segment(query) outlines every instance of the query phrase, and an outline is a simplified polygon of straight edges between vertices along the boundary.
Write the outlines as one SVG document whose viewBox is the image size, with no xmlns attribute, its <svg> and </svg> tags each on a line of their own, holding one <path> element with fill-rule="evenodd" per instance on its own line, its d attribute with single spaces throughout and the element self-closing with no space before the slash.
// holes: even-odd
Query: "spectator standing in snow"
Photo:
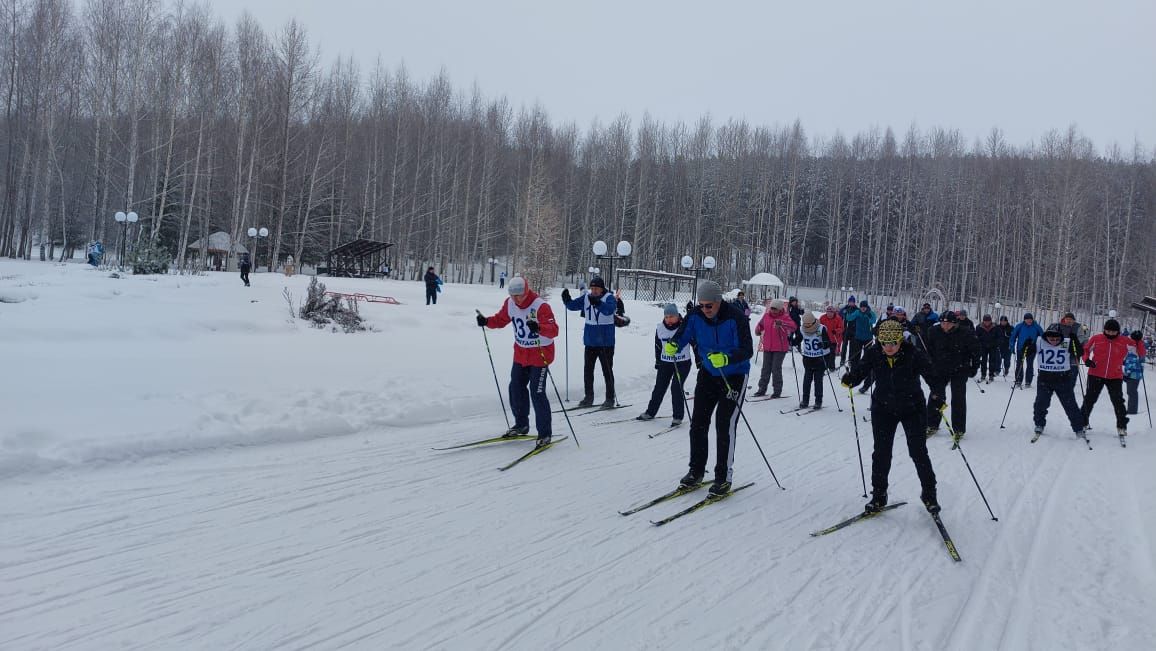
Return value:
<svg viewBox="0 0 1156 651">
<path fill-rule="evenodd" d="M 426 296 L 426 304 L 428 307 L 431 303 L 436 305 L 437 301 L 437 294 L 440 290 L 441 279 L 435 272 L 432 266 L 427 269 L 423 279 L 425 284 Z"/>
<path fill-rule="evenodd" d="M 792 337 L 792 346 L 798 348 L 801 341 L 799 329 L 801 325 L 801 318 L 804 312 L 800 306 L 797 297 L 791 296 L 788 301 L 788 312 L 791 319 L 795 325 L 795 331 Z"/>
<path fill-rule="evenodd" d="M 853 315 L 858 312 L 859 308 L 855 295 L 850 295 L 846 303 L 839 313 L 843 320 L 843 342 L 841 346 L 840 362 L 840 366 L 844 366 L 847 360 L 850 342 L 854 337 Z"/>
<path fill-rule="evenodd" d="M 757 391 L 753 395 L 757 397 L 766 396 L 768 383 L 772 383 L 772 398 L 780 398 L 783 384 L 782 367 L 785 357 L 790 348 L 790 342 L 796 327 L 793 321 L 785 311 L 782 299 L 772 299 L 768 308 L 756 326 L 754 335 L 761 336 L 760 347 L 764 355 Z"/>
<path fill-rule="evenodd" d="M 829 355 L 828 366 L 833 371 L 835 367 L 836 356 L 841 353 L 844 337 L 844 320 L 842 316 L 838 314 L 836 307 L 832 305 L 827 305 L 825 312 L 819 319 L 820 323 L 824 326 L 834 347 Z"/>
<path fill-rule="evenodd" d="M 665 344 L 676 334 L 683 321 L 675 303 L 668 303 L 664 308 L 663 320 L 657 324 L 654 343 L 655 349 L 655 368 L 657 372 L 656 383 L 646 410 L 636 418 L 645 422 L 654 419 L 668 390 L 672 398 L 673 419 L 671 423 L 672 427 L 680 425 L 684 417 L 686 398 L 683 387 L 691 369 L 692 351 L 689 346 L 683 346 L 670 355 L 664 351 Z"/>
<path fill-rule="evenodd" d="M 739 309 L 748 319 L 751 315 L 751 309 L 749 304 L 746 299 L 745 292 L 741 290 L 738 293 L 734 302 L 735 307 Z"/>
<path fill-rule="evenodd" d="M 1129 351 L 1124 364 L 1124 378 L 1127 388 L 1127 413 L 1131 415 L 1138 415 L 1139 397 L 1139 387 L 1143 379 L 1144 363 L 1148 350 L 1142 340 L 1142 333 L 1139 329 L 1131 332 L 1130 339 L 1133 343 L 1128 344 Z"/>
<path fill-rule="evenodd" d="M 1002 353 L 1007 347 L 1003 332 L 993 321 L 991 315 L 984 314 L 979 327 L 974 330 L 980 347 L 980 380 L 986 379 L 989 384 L 993 381 L 1000 367 Z"/>
<path fill-rule="evenodd" d="M 250 285 L 249 275 L 251 270 L 250 260 L 248 254 L 241 254 L 239 265 L 240 277 L 245 287 L 249 287 Z"/>
<path fill-rule="evenodd" d="M 568 289 L 563 289 L 562 298 L 567 310 L 581 312 L 585 318 L 583 341 L 585 350 L 583 379 L 584 383 L 584 397 L 576 407 L 581 408 L 593 406 L 594 398 L 594 368 L 596 361 L 601 365 L 606 391 L 606 398 L 601 408 L 613 408 L 616 404 L 615 382 L 613 372 L 613 360 L 615 344 L 615 322 L 617 302 L 612 294 L 607 293 L 604 281 L 601 277 L 596 276 L 590 280 L 588 292 L 573 299 Z"/>
<path fill-rule="evenodd" d="M 501 271 L 499 275 L 499 287 L 504 288 L 506 283 L 507 275 L 505 271 Z"/>
<path fill-rule="evenodd" d="M 703 281 L 697 288 L 698 305 L 687 317 L 676 333 L 664 346 L 664 352 L 673 355 L 688 344 L 694 345 L 699 359 L 699 371 L 696 382 L 690 432 L 690 456 L 689 471 L 680 481 L 680 485 L 688 487 L 696 486 L 703 481 L 709 453 L 709 431 L 713 414 L 716 432 L 716 462 L 713 482 L 709 490 L 711 497 L 730 493 L 737 426 L 745 393 L 753 347 L 749 321 L 738 309 L 723 300 L 721 287 L 713 281 Z"/>
<path fill-rule="evenodd" d="M 1034 377 L 1034 350 L 1029 350 L 1026 344 L 1030 341 L 1034 342 L 1043 334 L 1043 330 L 1035 321 L 1032 313 L 1026 312 L 1023 317 L 1023 321 L 1013 328 L 1010 336 L 1009 349 L 1016 356 L 1015 379 L 1015 386 L 1019 387 L 1022 381 L 1024 388 L 1030 388 Z"/>
<path fill-rule="evenodd" d="M 537 447 L 550 443 L 552 435 L 551 410 L 546 388 L 548 366 L 554 359 L 554 338 L 558 336 L 559 329 L 549 305 L 532 290 L 524 278 L 515 276 L 508 289 L 509 295 L 497 313 L 489 317 L 479 314 L 476 318 L 478 326 L 496 329 L 503 328 L 509 324 L 513 325 L 514 353 L 509 390 L 510 407 L 516 422 L 503 436 L 510 437 L 527 435 L 529 431 L 529 414 L 532 403 L 534 409 L 537 433 Z"/>
<path fill-rule="evenodd" d="M 1129 421 L 1122 391 L 1124 364 L 1132 340 L 1120 336 L 1120 325 L 1116 319 L 1108 319 L 1104 324 L 1102 332 L 1091 337 L 1085 346 L 1083 357 L 1088 373 L 1086 392 L 1081 409 L 1085 422 L 1089 422 L 1089 417 L 1103 389 L 1107 388 L 1110 400 L 1114 409 L 1119 437 L 1127 436 L 1126 428 Z"/>
</svg>

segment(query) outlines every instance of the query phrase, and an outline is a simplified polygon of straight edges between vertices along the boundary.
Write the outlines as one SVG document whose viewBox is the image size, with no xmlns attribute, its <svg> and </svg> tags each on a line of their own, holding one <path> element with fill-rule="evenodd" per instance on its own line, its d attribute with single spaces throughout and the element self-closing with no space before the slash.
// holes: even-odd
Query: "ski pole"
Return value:
<svg viewBox="0 0 1156 651">
<path fill-rule="evenodd" d="M 960 445 L 960 441 L 955 438 L 955 434 L 951 425 L 947 420 L 945 412 L 946 408 L 946 404 L 940 410 L 941 418 L 948 429 L 954 441 L 953 448 L 959 451 L 964 462 L 989 512 L 993 521 L 998 521 L 998 519 L 994 514 L 970 465 Z"/>
<path fill-rule="evenodd" d="M 850 398 L 850 402 L 856 441 L 857 450 L 859 458 L 859 462 L 861 473 L 861 478 L 863 489 L 863 497 L 866 498 L 867 494 L 865 482 L 865 475 L 858 428 L 858 419 L 855 406 L 853 387 L 847 387 Z"/>
<path fill-rule="evenodd" d="M 488 341 L 488 336 L 486 332 L 487 327 L 483 327 L 482 329 L 486 350 L 488 355 L 500 402 L 503 414 L 507 423 L 508 430 L 511 427 L 509 419 L 508 411 L 504 402 L 504 398 L 501 393 L 500 384 L 497 377 L 491 350 Z M 484 317 L 480 310 L 476 310 L 478 316 Z"/>
<path fill-rule="evenodd" d="M 1008 413 L 1014 392 L 1016 390 L 1016 386 L 1017 385 L 1013 384 L 1009 395 L 1009 399 L 1006 407 L 1005 408 L 1005 412 L 1001 421 L 1000 429 L 1006 429 L 1004 422 L 1006 421 L 1006 417 Z"/>
<path fill-rule="evenodd" d="M 563 414 L 577 447 L 581 447 L 571 422 L 560 392 L 554 379 L 549 370 L 549 366 L 541 346 L 541 341 L 539 338 L 538 345 L 538 349 L 544 365 L 543 370 L 549 377 L 561 406 Z"/>
<path fill-rule="evenodd" d="M 1141 378 L 1141 382 L 1145 398 L 1146 413 L 1147 413 L 1151 429 L 1152 425 L 1152 419 L 1150 410 L 1150 406 L 1146 389 L 1146 377 L 1142 375 Z"/>
<path fill-rule="evenodd" d="M 780 489 L 785 490 L 777 478 L 750 424 L 742 410 L 743 402 L 739 400 L 738 395 L 734 392 L 720 368 L 720 377 L 727 389 L 727 397 L 736 403 L 739 415 L 747 426 L 755 442 L 758 449 L 774 480 Z M 744 377 L 743 381 L 745 385 L 746 378 Z"/>
<path fill-rule="evenodd" d="M 569 394 L 570 361 L 569 352 L 569 338 L 568 315 L 569 309 L 564 309 L 565 343 L 566 379 L 565 377 L 566 391 L 566 402 L 570 401 Z"/>
<path fill-rule="evenodd" d="M 838 411 L 842 413 L 843 411 L 837 397 L 837 392 L 834 386 L 833 381 L 831 374 L 833 370 L 825 373 L 829 381 L 829 384 L 831 388 L 831 393 L 836 403 Z"/>
<path fill-rule="evenodd" d="M 788 353 L 791 357 L 793 370 L 795 378 L 797 395 L 795 396 L 799 396 L 801 400 L 801 388 L 797 371 L 797 367 L 794 353 L 793 346 L 788 345 Z"/>
</svg>

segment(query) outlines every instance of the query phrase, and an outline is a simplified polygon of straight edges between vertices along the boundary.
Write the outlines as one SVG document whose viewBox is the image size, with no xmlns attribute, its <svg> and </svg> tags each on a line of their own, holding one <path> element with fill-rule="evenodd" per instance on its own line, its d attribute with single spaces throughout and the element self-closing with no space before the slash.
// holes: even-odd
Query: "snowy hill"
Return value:
<svg viewBox="0 0 1156 651">
<path fill-rule="evenodd" d="M 900 436 L 891 475 L 892 499 L 912 503 L 819 539 L 807 535 L 859 511 L 863 501 L 848 395 L 840 390 L 841 414 L 827 389 L 826 410 L 806 417 L 778 413 L 790 401 L 751 403 L 744 410 L 786 491 L 776 487 L 744 426 L 737 444 L 735 479 L 756 486 L 662 528 L 648 523 L 694 503 L 690 495 L 625 518 L 618 511 L 670 490 L 687 468 L 686 428 L 650 440 L 667 422 L 599 424 L 641 413 L 653 379 L 652 333 L 661 310 L 631 301 L 632 326 L 619 331 L 615 365 L 623 411 L 572 417 L 581 448 L 569 440 L 505 473 L 495 469 L 528 449 L 530 442 L 445 452 L 430 449 L 496 434 L 505 429 L 474 308 L 492 315 L 506 294 L 494 287 L 447 285 L 437 307 L 425 307 L 420 283 L 330 279 L 329 289 L 395 296 L 403 305 L 363 304 L 371 332 L 349 335 L 316 330 L 290 318 L 282 289 L 301 299 L 309 278 L 255 274 L 248 289 L 232 274 L 115 278 L 83 266 L 0 261 L 0 357 L 4 365 L 0 478 L 0 649 L 221 648 L 580 649 L 1154 649 L 1156 639 L 1156 443 L 1145 414 L 1133 418 L 1127 449 L 1118 446 L 1106 396 L 1093 415 L 1092 452 L 1073 437 L 1054 403 L 1046 436 L 1031 445 L 1031 394 L 1015 394 L 1005 431 L 998 428 L 1011 387 L 1002 381 L 968 390 L 970 431 L 963 447 L 999 521 L 993 523 L 961 458 L 944 435 L 929 440 L 945 522 L 964 560 L 953 564 L 930 518 L 918 504 L 918 484 Z M 581 398 L 581 322 L 569 317 L 571 399 Z M 511 355 L 509 331 L 488 331 L 504 393 Z M 560 336 L 556 380 L 566 390 L 564 338 Z M 869 465 L 871 425 L 859 420 L 860 439 Z M 858 412 L 865 416 L 870 398 L 856 394 Z M 787 361 L 787 393 L 797 395 Z M 554 434 L 569 433 L 558 413 Z"/>
</svg>

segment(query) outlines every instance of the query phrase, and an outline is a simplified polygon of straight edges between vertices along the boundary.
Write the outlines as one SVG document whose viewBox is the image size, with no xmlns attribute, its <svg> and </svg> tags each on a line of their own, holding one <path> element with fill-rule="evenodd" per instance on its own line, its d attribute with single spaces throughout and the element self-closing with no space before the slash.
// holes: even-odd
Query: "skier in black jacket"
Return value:
<svg viewBox="0 0 1156 651">
<path fill-rule="evenodd" d="M 848 390 L 871 374 L 876 382 L 871 405 L 874 445 L 871 470 L 872 498 L 865 506 L 865 512 L 877 512 L 887 505 L 888 476 L 891 465 L 894 439 L 898 425 L 903 424 L 909 454 L 913 461 L 921 484 L 921 500 L 930 513 L 941 511 L 937 499 L 935 474 L 928 454 L 924 432 L 927 415 L 926 404 L 920 381 L 921 376 L 933 387 L 940 383 L 927 356 L 904 338 L 902 325 L 893 320 L 882 322 L 877 335 L 877 344 L 864 349 L 862 360 L 843 376 L 842 383 Z M 933 404 L 942 404 L 942 398 L 933 392 L 930 399 Z"/>
<path fill-rule="evenodd" d="M 800 330 L 801 325 L 801 321 L 804 311 L 799 305 L 797 297 L 791 296 L 788 300 L 788 314 L 796 326 L 795 331 L 791 336 L 791 345 L 797 349 L 799 349 L 802 338 Z"/>
<path fill-rule="evenodd" d="M 991 384 L 1000 368 L 1002 350 L 1007 348 L 1008 342 L 1003 330 L 994 324 L 991 315 L 985 314 L 975 332 L 980 349 L 980 380 L 986 379 L 987 383 Z"/>
<path fill-rule="evenodd" d="M 964 436 L 966 429 L 966 393 L 968 380 L 979 371 L 979 345 L 974 332 L 958 326 L 958 316 L 949 310 L 942 316 L 939 324 L 930 328 L 926 342 L 929 355 L 938 377 L 937 384 L 928 384 L 932 393 L 945 398 L 947 384 L 951 386 L 951 425 L 956 441 Z M 943 401 L 927 404 L 927 437 L 934 435 L 938 430 Z"/>
</svg>

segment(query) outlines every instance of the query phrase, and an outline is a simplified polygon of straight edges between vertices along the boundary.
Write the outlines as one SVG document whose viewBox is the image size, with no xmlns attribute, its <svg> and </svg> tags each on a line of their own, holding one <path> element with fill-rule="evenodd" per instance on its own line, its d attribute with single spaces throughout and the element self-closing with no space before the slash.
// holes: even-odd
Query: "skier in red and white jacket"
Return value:
<svg viewBox="0 0 1156 651">
<path fill-rule="evenodd" d="M 1125 436 L 1128 421 L 1122 389 L 1123 379 L 1123 365 L 1128 352 L 1129 339 L 1120 335 L 1120 326 L 1117 320 L 1108 318 L 1103 327 L 1103 332 L 1092 336 L 1084 346 L 1083 360 L 1088 369 L 1088 381 L 1081 411 L 1086 422 L 1103 388 L 1107 388 L 1110 400 L 1114 409 L 1119 437 Z"/>
<path fill-rule="evenodd" d="M 523 277 L 517 276 L 508 281 L 507 289 L 510 295 L 495 315 L 487 317 L 479 313 L 476 318 L 478 326 L 499 329 L 513 323 L 514 353 L 509 389 L 510 407 L 516 423 L 504 436 L 523 436 L 529 433 L 529 414 L 531 403 L 534 410 L 539 446 L 550 442 L 552 435 L 550 403 L 546 391 L 548 366 L 554 359 L 555 348 L 552 340 L 559 335 L 559 329 L 550 305 L 535 293 Z"/>
</svg>

